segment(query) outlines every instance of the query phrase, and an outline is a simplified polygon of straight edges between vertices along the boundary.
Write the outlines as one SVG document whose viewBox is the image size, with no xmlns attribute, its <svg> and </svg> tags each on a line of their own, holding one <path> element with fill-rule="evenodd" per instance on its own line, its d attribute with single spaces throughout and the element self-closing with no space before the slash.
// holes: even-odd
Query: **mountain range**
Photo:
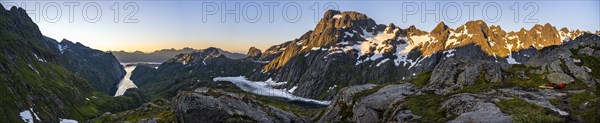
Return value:
<svg viewBox="0 0 600 123">
<path fill-rule="evenodd" d="M 600 64 L 600 33 L 556 28 L 550 24 L 536 25 L 529 29 L 507 32 L 497 25 L 488 26 L 484 21 L 470 21 L 454 29 L 441 22 L 431 32 L 423 31 L 414 26 L 403 29 L 393 24 L 378 24 L 366 15 L 352 11 L 343 12 L 332 10 L 327 11 L 313 30 L 309 31 L 295 39 L 270 47 L 264 51 L 251 46 L 246 54 L 233 53 L 212 47 L 200 50 L 191 48 L 159 50 L 151 53 L 135 52 L 104 52 L 64 39 L 60 42 L 44 36 L 22 8 L 13 7 L 9 10 L 0 7 L 0 97 L 0 122 L 63 122 L 76 120 L 82 122 L 409 122 L 598 122 L 600 110 Z M 127 90 L 123 96 L 112 97 L 116 86 L 126 73 L 119 62 L 162 62 L 158 67 L 139 64 L 131 74 L 131 80 L 139 87 Z M 543 89 L 539 86 L 549 84 L 567 84 L 563 89 Z"/>
<path fill-rule="evenodd" d="M 374 20 L 361 13 L 351 12 L 327 11 L 314 30 L 308 32 L 295 40 L 271 47 L 266 52 L 279 54 L 276 58 L 270 59 L 264 55 L 259 59 L 263 61 L 271 61 L 262 68 L 268 74 L 260 74 L 251 77 L 256 80 L 265 80 L 271 77 L 275 80 L 288 82 L 287 88 L 298 86 L 298 92 L 293 94 L 311 98 L 330 99 L 336 92 L 330 94 L 324 93 L 334 86 L 338 89 L 351 85 L 374 83 L 382 83 L 391 81 L 409 79 L 416 75 L 433 70 L 440 61 L 449 58 L 480 60 L 517 64 L 525 62 L 542 48 L 561 44 L 583 34 L 580 30 L 570 31 L 564 27 L 559 33 L 551 24 L 536 25 L 529 30 L 522 29 L 518 32 L 505 32 L 498 26 L 488 26 L 482 21 L 470 21 L 454 30 L 441 22 L 430 32 L 422 31 L 413 26 L 406 29 L 399 28 L 393 24 L 385 25 L 377 25 Z"/>
<path fill-rule="evenodd" d="M 173 49 L 175 48 L 158 50 L 150 53 L 146 53 L 139 51 L 132 52 L 118 51 L 108 51 L 114 54 L 117 59 L 121 62 L 125 63 L 144 62 L 149 62 L 162 63 L 179 54 L 195 52 L 200 52 L 203 50 L 199 49 L 195 49 L 186 47 L 185 48 L 179 49 Z M 217 48 L 220 52 L 229 58 L 234 59 L 240 59 L 246 57 L 244 54 L 230 52 Z"/>
</svg>

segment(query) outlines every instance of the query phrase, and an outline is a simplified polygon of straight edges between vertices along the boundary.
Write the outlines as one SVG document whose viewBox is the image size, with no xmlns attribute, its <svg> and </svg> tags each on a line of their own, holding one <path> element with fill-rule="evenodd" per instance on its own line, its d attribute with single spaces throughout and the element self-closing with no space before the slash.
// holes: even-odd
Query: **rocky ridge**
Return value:
<svg viewBox="0 0 600 123">
<path fill-rule="evenodd" d="M 352 85 L 371 83 L 381 83 L 390 81 L 407 79 L 419 74 L 434 70 L 435 66 L 441 61 L 448 58 L 460 59 L 469 61 L 474 60 L 479 60 L 512 64 L 522 64 L 544 47 L 559 45 L 574 39 L 585 32 L 577 30 L 569 30 L 564 28 L 559 31 L 553 26 L 549 24 L 535 26 L 528 30 L 524 28 L 517 32 L 506 32 L 499 26 L 488 26 L 484 21 L 470 21 L 454 30 L 441 22 L 430 32 L 422 31 L 413 26 L 406 29 L 402 29 L 393 24 L 386 25 L 378 24 L 366 15 L 356 12 L 341 12 L 331 10 L 327 11 L 316 27 L 299 38 L 270 48 L 261 56 L 261 60 L 270 62 L 263 67 L 263 71 L 252 76 L 252 80 L 265 80 L 271 78 L 277 81 L 285 81 L 289 83 L 285 88 L 290 89 L 297 86 L 300 91 L 293 93 L 304 97 L 328 99 L 333 97 L 334 93 L 328 93 L 331 87 L 338 91 L 340 87 Z M 265 54 L 269 54 L 267 59 Z"/>
</svg>

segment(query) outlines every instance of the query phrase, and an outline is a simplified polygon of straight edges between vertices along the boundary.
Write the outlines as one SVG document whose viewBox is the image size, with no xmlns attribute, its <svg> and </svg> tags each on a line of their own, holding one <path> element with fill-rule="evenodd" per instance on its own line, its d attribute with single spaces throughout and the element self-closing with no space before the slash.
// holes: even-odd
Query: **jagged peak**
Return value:
<svg viewBox="0 0 600 123">
<path fill-rule="evenodd" d="M 467 26 L 467 28 L 480 28 L 478 29 L 486 28 L 490 28 L 486 25 L 488 24 L 486 23 L 482 20 L 477 20 L 473 21 L 469 21 L 464 24 L 464 26 Z"/>
<path fill-rule="evenodd" d="M 18 9 L 18 7 L 14 6 L 12 6 L 9 11 L 17 11 Z"/>
<path fill-rule="evenodd" d="M 9 10 L 10 12 L 20 16 L 26 16 L 28 19 L 29 17 L 27 14 L 26 10 L 24 10 L 24 9 L 20 7 L 12 6 L 10 10 Z"/>
<path fill-rule="evenodd" d="M 71 45 L 75 44 L 75 43 L 67 39 L 65 39 L 63 38 L 59 43 L 63 45 Z"/>
<path fill-rule="evenodd" d="M 220 49 L 215 47 L 209 47 L 205 49 L 204 48 L 203 52 L 213 54 L 218 53 L 216 54 L 220 53 L 220 51 L 219 53 Z"/>
<path fill-rule="evenodd" d="M 444 31 L 449 29 L 449 28 L 443 21 L 439 23 L 438 24 L 431 32 L 432 33 L 440 33 Z"/>
<path fill-rule="evenodd" d="M 256 57 L 260 57 L 262 55 L 262 51 L 259 49 L 253 46 L 249 48 L 247 53 L 246 54 L 247 57 L 256 58 Z"/>
<path fill-rule="evenodd" d="M 545 22 L 544 27 L 555 27 L 549 23 L 546 23 Z"/>
<path fill-rule="evenodd" d="M 412 25 L 407 28 L 408 35 L 420 35 L 429 34 L 428 32 L 424 31 L 423 31 L 419 29 L 414 25 Z"/>
<path fill-rule="evenodd" d="M 5 7 L 3 7 L 5 6 L 0 3 L 0 12 L 2 12 L 6 11 Z"/>
<path fill-rule="evenodd" d="M 566 27 L 564 27 L 560 29 L 561 32 L 565 32 L 566 33 L 571 31 Z"/>
<path fill-rule="evenodd" d="M 332 17 L 341 13 L 341 12 L 337 10 L 327 10 L 324 14 L 323 18 L 329 18 L 327 19 L 332 18 L 334 18 Z"/>
<path fill-rule="evenodd" d="M 532 28 L 531 26 L 530 32 L 532 30 L 539 30 L 543 29 L 543 26 L 539 24 L 535 24 Z"/>
<path fill-rule="evenodd" d="M 389 25 L 385 28 L 384 32 L 389 34 L 393 33 L 398 29 L 400 28 L 398 27 L 393 23 L 392 23 L 388 24 Z"/>
</svg>

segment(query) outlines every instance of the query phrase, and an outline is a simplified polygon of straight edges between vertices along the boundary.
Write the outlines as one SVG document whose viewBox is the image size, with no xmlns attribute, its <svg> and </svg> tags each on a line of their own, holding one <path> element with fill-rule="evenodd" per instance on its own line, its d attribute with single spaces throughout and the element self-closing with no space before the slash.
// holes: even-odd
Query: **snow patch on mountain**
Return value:
<svg viewBox="0 0 600 123">
<path fill-rule="evenodd" d="M 378 67 L 382 64 L 390 60 L 391 59 L 387 58 L 382 60 L 377 64 L 375 65 Z"/>
<path fill-rule="evenodd" d="M 293 86 L 292 88 L 288 90 L 289 93 L 293 93 L 297 88 L 299 86 Z"/>
<path fill-rule="evenodd" d="M 342 15 L 338 14 L 337 14 L 333 16 L 334 19 L 338 19 L 342 18 Z"/>
<path fill-rule="evenodd" d="M 68 46 L 64 46 L 60 44 L 58 44 L 58 48 L 62 55 L 63 52 L 64 54 L 64 50 L 68 49 Z"/>
<path fill-rule="evenodd" d="M 252 81 L 247 80 L 245 76 L 241 76 L 237 77 L 219 77 L 213 78 L 213 81 L 227 81 L 231 82 L 244 91 L 259 95 L 266 96 L 283 98 L 294 101 L 300 101 L 313 103 L 323 105 L 329 105 L 331 101 L 324 101 L 305 98 L 296 96 L 290 93 L 290 90 L 292 93 L 295 89 L 296 88 L 289 89 L 291 90 L 280 89 L 276 89 L 271 86 L 268 82 Z"/>
<path fill-rule="evenodd" d="M 43 63 L 47 62 L 47 61 L 39 57 L 38 56 L 37 54 L 33 53 L 33 54 L 36 58 L 36 60 L 37 58 L 39 62 L 45 62 Z"/>
<path fill-rule="evenodd" d="M 454 52 L 457 50 L 455 49 L 450 49 L 452 50 L 447 50 L 442 53 L 446 55 L 446 57 L 451 57 L 455 55 Z"/>
<path fill-rule="evenodd" d="M 60 119 L 60 123 L 78 123 L 78 121 L 71 119 Z"/>
<path fill-rule="evenodd" d="M 33 108 L 29 108 L 29 110 L 27 110 L 20 112 L 20 116 L 24 122 L 30 123 L 34 123 L 34 119 L 40 121 L 39 117 L 38 116 L 34 111 L 33 113 Z"/>
<path fill-rule="evenodd" d="M 473 35 L 474 34 L 470 34 L 466 26 L 462 26 L 462 30 L 461 31 L 457 33 L 453 31 L 450 31 L 450 34 L 448 39 L 445 43 L 445 47 L 447 47 L 460 44 L 462 42 L 457 40 L 457 39 L 464 36 L 467 36 L 467 38 L 471 38 Z"/>
<path fill-rule="evenodd" d="M 273 78 L 269 78 L 269 79 L 265 81 L 266 84 L 270 86 L 278 86 L 283 85 L 288 83 L 286 82 L 277 82 L 273 80 L 271 79 Z"/>
</svg>

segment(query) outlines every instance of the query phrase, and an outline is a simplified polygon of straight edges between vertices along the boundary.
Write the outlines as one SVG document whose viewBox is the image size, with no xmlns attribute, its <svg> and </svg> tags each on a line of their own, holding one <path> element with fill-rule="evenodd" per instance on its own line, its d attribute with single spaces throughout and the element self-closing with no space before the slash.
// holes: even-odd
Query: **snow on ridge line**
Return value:
<svg viewBox="0 0 600 123">
<path fill-rule="evenodd" d="M 331 101 L 324 101 L 312 99 L 305 98 L 296 96 L 284 89 L 276 89 L 269 85 L 269 83 L 257 81 L 251 81 L 247 79 L 247 78 L 243 76 L 238 76 L 240 77 L 217 77 L 213 78 L 213 81 L 227 81 L 231 82 L 244 91 L 259 95 L 284 98 L 290 100 L 299 101 L 310 102 L 322 105 L 329 105 Z M 297 89 L 292 89 L 295 90 Z"/>
<path fill-rule="evenodd" d="M 60 119 L 60 123 L 78 123 L 78 121 L 71 119 Z"/>
</svg>

